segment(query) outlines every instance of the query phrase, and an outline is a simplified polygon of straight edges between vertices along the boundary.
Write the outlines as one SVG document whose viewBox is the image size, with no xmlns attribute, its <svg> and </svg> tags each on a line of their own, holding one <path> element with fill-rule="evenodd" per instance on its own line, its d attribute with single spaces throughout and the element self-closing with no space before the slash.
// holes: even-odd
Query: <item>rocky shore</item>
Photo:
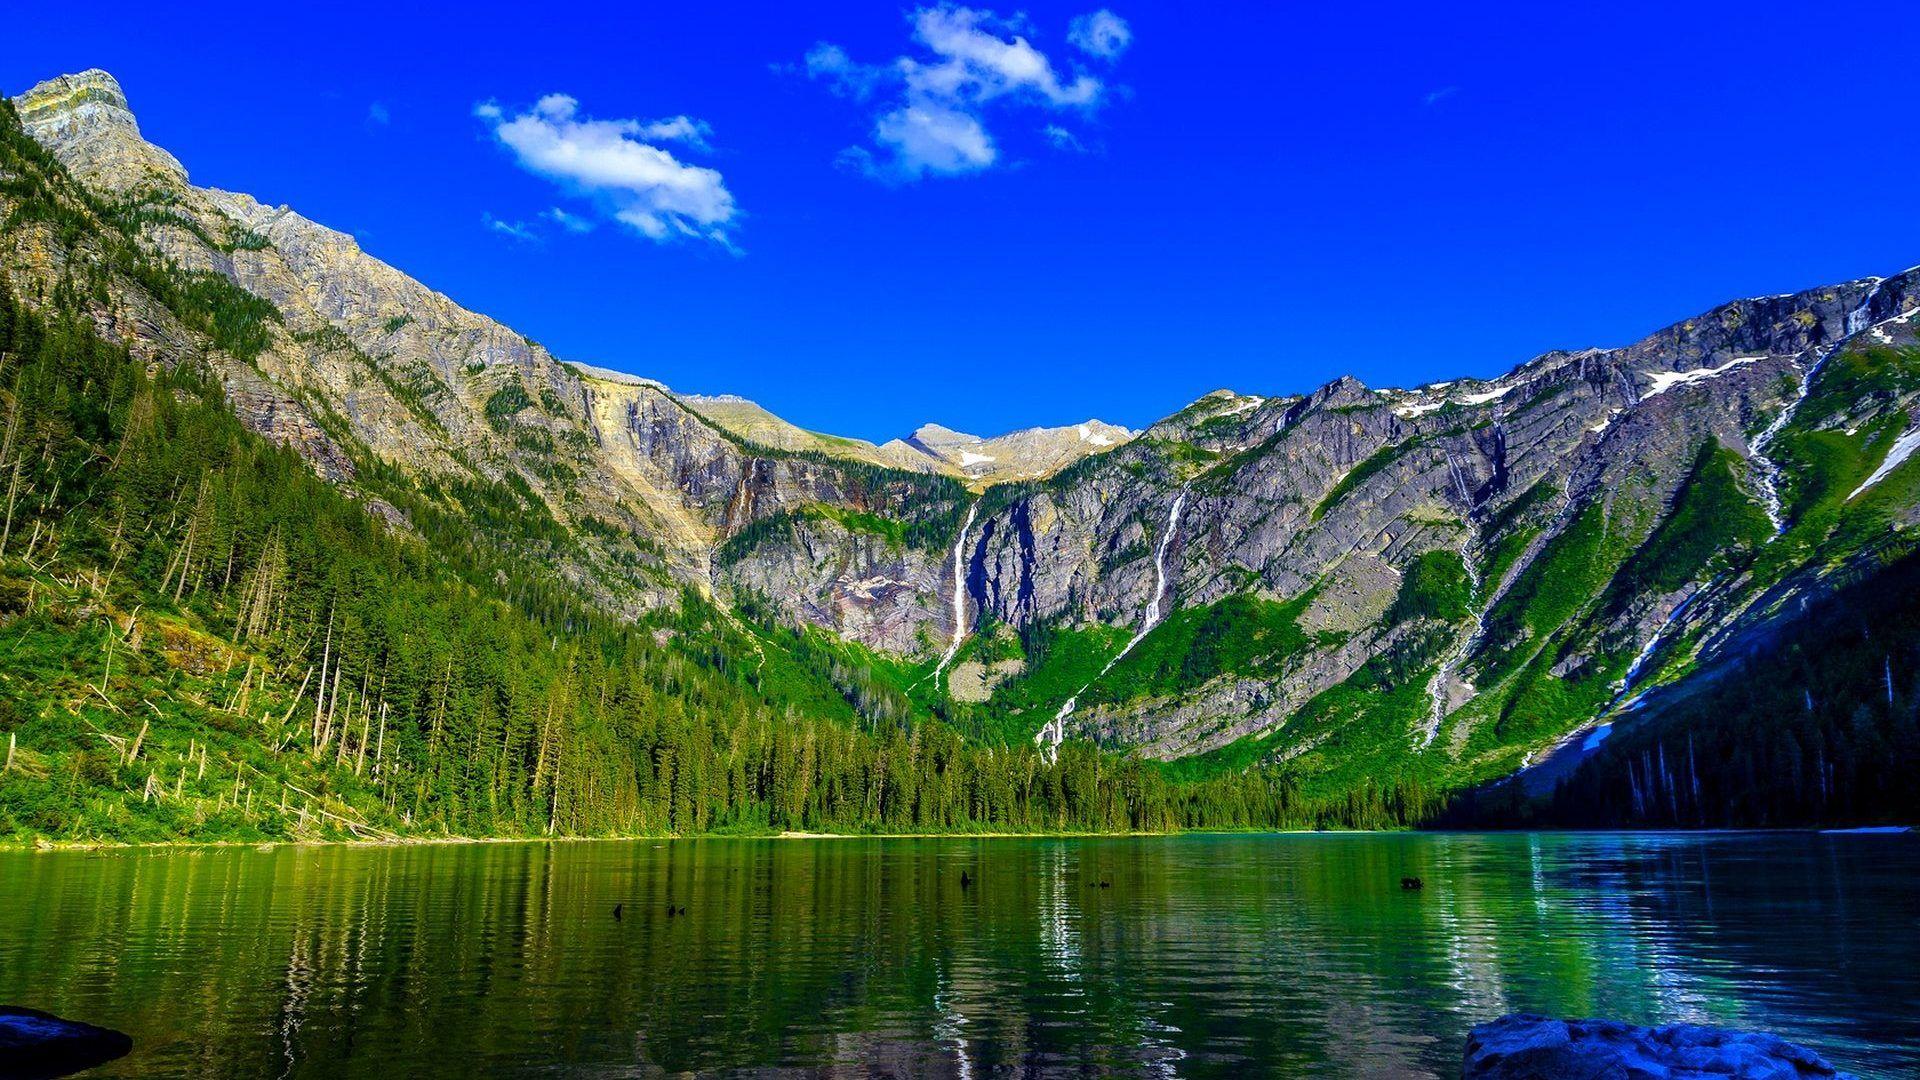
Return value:
<svg viewBox="0 0 1920 1080">
<path fill-rule="evenodd" d="M 1602 1019 L 1564 1020 L 1527 1014 L 1512 1014 L 1472 1029 L 1461 1066 L 1463 1080 L 1653 1080 L 1657 1078 L 1737 1078 L 1741 1080 L 1812 1080 L 1816 1078 L 1854 1079 L 1812 1051 L 1769 1034 L 1686 1024 L 1645 1027 Z"/>
</svg>

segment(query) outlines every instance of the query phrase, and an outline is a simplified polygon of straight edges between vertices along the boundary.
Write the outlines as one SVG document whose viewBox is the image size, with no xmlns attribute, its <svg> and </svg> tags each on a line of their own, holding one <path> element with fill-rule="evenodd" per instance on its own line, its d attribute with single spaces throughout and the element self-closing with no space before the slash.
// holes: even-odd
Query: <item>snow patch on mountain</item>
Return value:
<svg viewBox="0 0 1920 1080">
<path fill-rule="evenodd" d="M 1848 497 L 1849 502 L 1878 483 L 1907 460 L 1920 445 L 1920 425 L 1910 429 L 1899 437 L 1880 466 L 1858 487 Z"/>
<path fill-rule="evenodd" d="M 1766 356 L 1748 356 L 1736 358 L 1718 366 L 1680 371 L 1647 373 L 1652 386 L 1642 397 L 1643 401 L 1678 387 L 1696 384 L 1717 378 L 1741 367 L 1766 359 Z"/>
<path fill-rule="evenodd" d="M 1461 399 L 1461 403 L 1471 406 L 1486 404 L 1504 397 L 1514 389 L 1514 383 L 1503 386 L 1498 386 L 1490 390 L 1465 396 Z"/>
</svg>

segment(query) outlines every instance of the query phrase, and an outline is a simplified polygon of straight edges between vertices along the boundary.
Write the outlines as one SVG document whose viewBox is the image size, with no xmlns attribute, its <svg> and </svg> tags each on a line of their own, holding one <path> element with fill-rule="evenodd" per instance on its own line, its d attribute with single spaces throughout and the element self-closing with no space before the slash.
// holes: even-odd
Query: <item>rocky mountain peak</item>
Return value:
<svg viewBox="0 0 1920 1080">
<path fill-rule="evenodd" d="M 1360 380 L 1350 375 L 1343 375 L 1325 384 L 1301 401 L 1295 408 L 1299 414 L 1314 410 L 1336 409 L 1353 406 L 1364 406 L 1374 404 L 1376 395 Z"/>
<path fill-rule="evenodd" d="M 981 443 L 985 441 L 982 437 L 954 430 L 935 423 L 924 423 L 909 436 L 910 441 L 936 450 Z"/>
<path fill-rule="evenodd" d="M 30 116 L 51 108 L 75 108 L 86 103 L 97 103 L 132 114 L 125 94 L 117 80 L 108 72 L 96 68 L 43 81 L 14 100 L 24 122 Z"/>
<path fill-rule="evenodd" d="M 126 96 L 117 80 L 105 70 L 92 69 L 44 81 L 12 100 L 26 132 L 61 157 L 83 179 L 116 190 L 185 184 L 188 174 L 175 157 L 143 140 Z"/>
<path fill-rule="evenodd" d="M 1130 441 L 1136 434 L 1126 428 L 1092 419 L 1072 425 L 1023 429 L 987 438 L 961 432 L 933 423 L 922 424 L 909 438 L 888 444 L 918 453 L 936 462 L 943 470 L 982 485 L 1045 478 L 1091 454 L 1099 453 Z"/>
</svg>

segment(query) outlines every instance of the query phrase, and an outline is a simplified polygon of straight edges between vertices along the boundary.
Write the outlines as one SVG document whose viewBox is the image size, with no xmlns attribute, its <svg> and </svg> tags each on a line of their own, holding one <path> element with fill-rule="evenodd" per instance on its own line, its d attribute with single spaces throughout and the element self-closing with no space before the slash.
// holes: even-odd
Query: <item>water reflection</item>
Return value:
<svg viewBox="0 0 1920 1080">
<path fill-rule="evenodd" d="M 1656 1021 L 1691 1019 L 1780 1031 L 1868 1075 L 1920 1071 L 1920 841 L 1904 836 L 1729 835 L 1704 837 L 1514 835 L 1206 837 L 1079 840 L 717 841 L 0 855 L 0 999 L 122 1028 L 138 1039 L 135 1051 L 102 1075 L 285 1076 L 818 1071 L 968 1076 L 1008 1069 L 1177 1075 L 1452 1075 L 1471 1024 L 1514 1009 Z M 1401 891 L 1401 876 L 1423 877 L 1424 891 Z"/>
</svg>

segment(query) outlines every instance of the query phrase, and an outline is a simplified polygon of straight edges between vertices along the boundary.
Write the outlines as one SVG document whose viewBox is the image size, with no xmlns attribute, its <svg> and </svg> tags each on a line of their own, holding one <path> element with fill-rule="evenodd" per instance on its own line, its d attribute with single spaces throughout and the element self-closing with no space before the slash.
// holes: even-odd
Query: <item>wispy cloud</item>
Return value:
<svg viewBox="0 0 1920 1080">
<path fill-rule="evenodd" d="M 919 56 L 902 55 L 882 65 L 857 62 L 842 47 L 822 41 L 805 55 L 805 71 L 810 78 L 825 83 L 837 94 L 859 102 L 877 101 L 871 144 L 842 151 L 841 161 L 876 179 L 907 182 L 931 175 L 958 175 L 988 170 L 1001 160 L 1001 153 L 985 122 L 992 109 L 1036 108 L 1067 119 L 1094 113 L 1109 95 L 1103 80 L 1071 62 L 1064 70 L 1027 39 L 1024 15 L 1005 20 L 990 11 L 945 5 L 915 10 L 910 17 L 913 41 L 924 51 Z M 1086 54 L 1110 62 L 1128 47 L 1132 34 L 1125 20 L 1104 9 L 1073 20 L 1068 42 Z M 1057 122 L 1046 125 L 1045 135 L 1058 148 L 1079 146 L 1070 129 Z"/>
<path fill-rule="evenodd" d="M 540 238 L 537 232 L 523 222 L 499 219 L 488 213 L 482 213 L 482 225 L 489 230 L 522 242 L 538 242 Z"/>
<path fill-rule="evenodd" d="M 586 200 L 602 216 L 615 220 L 658 242 L 698 237 L 732 249 L 731 230 L 737 226 L 739 213 L 719 171 L 683 162 L 660 143 L 671 143 L 705 152 L 710 131 L 704 123 L 682 115 L 659 120 L 593 119 L 582 115 L 576 98 L 559 93 L 544 96 L 528 110 L 512 113 L 491 100 L 475 107 L 474 115 L 485 122 L 498 142 L 511 151 L 522 168 L 556 182 L 563 191 Z M 570 231 L 583 231 L 549 216 Z M 584 223 L 585 219 L 568 213 L 570 219 Z"/>
<path fill-rule="evenodd" d="M 1425 106 L 1431 107 L 1446 99 L 1459 93 L 1460 87 L 1450 85 L 1430 91 L 1424 95 L 1423 102 Z"/>
<path fill-rule="evenodd" d="M 1125 20 L 1105 8 L 1076 18 L 1070 24 L 1068 38 L 1070 43 L 1087 54 L 1107 60 L 1115 60 L 1131 45 L 1132 35 L 1130 26 Z"/>
<path fill-rule="evenodd" d="M 706 140 L 711 131 L 708 124 L 682 115 L 640 124 L 634 134 L 642 140 L 655 141 L 679 141 L 700 150 L 707 151 L 711 149 Z"/>
<path fill-rule="evenodd" d="M 367 119 L 369 123 L 384 126 L 390 124 L 391 116 L 389 109 L 382 103 L 374 102 L 369 105 L 367 112 Z"/>
<path fill-rule="evenodd" d="M 582 234 L 593 231 L 595 224 L 590 220 L 570 213 L 558 207 L 553 207 L 541 213 L 542 218 L 552 222 L 568 232 Z"/>
<path fill-rule="evenodd" d="M 1041 131 L 1055 149 L 1077 153 L 1086 153 L 1086 148 L 1073 132 L 1056 124 L 1048 124 Z"/>
<path fill-rule="evenodd" d="M 805 55 L 805 70 L 809 78 L 825 80 L 836 93 L 861 101 L 868 100 L 889 74 L 884 68 L 856 63 L 840 46 L 821 42 Z"/>
</svg>

